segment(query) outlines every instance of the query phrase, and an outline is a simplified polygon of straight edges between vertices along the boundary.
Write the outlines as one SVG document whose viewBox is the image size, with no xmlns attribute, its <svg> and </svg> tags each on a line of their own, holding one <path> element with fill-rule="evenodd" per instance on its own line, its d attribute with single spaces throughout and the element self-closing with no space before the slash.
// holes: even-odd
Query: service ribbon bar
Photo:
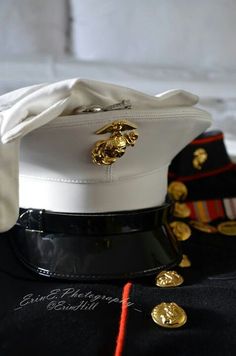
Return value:
<svg viewBox="0 0 236 356">
<path fill-rule="evenodd" d="M 231 220 L 236 219 L 236 198 L 224 198 L 226 199 L 209 200 L 189 202 L 186 202 L 187 206 L 189 207 L 191 212 L 189 218 L 193 220 L 196 220 L 207 223 L 221 218 L 227 218 Z"/>
</svg>

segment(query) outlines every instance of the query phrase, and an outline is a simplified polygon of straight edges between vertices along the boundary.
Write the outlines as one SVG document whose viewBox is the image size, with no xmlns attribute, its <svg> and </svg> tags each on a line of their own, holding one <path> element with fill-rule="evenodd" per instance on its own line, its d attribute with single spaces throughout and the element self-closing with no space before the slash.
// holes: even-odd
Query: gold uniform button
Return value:
<svg viewBox="0 0 236 356">
<path fill-rule="evenodd" d="M 180 275 L 175 271 L 163 271 L 159 273 L 156 278 L 156 286 L 163 288 L 174 287 L 180 286 L 184 281 L 183 277 Z"/>
<path fill-rule="evenodd" d="M 179 265 L 179 267 L 183 268 L 187 268 L 191 266 L 191 262 L 187 255 L 185 254 L 183 254 L 182 259 Z"/>
<path fill-rule="evenodd" d="M 186 199 L 188 192 L 186 185 L 181 182 L 175 181 L 174 181 L 170 183 L 168 187 L 168 193 L 171 198 L 176 201 L 178 201 Z"/>
<path fill-rule="evenodd" d="M 176 217 L 182 218 L 186 218 L 190 216 L 191 212 L 190 208 L 186 205 L 188 204 L 176 202 L 174 205 L 174 210 L 173 215 Z"/>
<path fill-rule="evenodd" d="M 226 222 L 220 223 L 217 227 L 218 231 L 223 234 L 225 235 L 232 236 L 236 236 L 236 221 L 228 221 Z"/>
<path fill-rule="evenodd" d="M 186 323 L 187 319 L 187 316 L 184 310 L 174 302 L 168 303 L 164 302 L 154 307 L 151 313 L 152 318 L 155 323 L 162 327 L 167 328 L 178 328 L 182 326 Z"/>
<path fill-rule="evenodd" d="M 196 229 L 203 232 L 208 233 L 217 233 L 217 229 L 215 227 L 205 223 L 198 221 L 192 221 L 194 220 L 190 221 L 190 225 Z"/>
<path fill-rule="evenodd" d="M 173 232 L 173 233 L 179 241 L 184 241 L 188 239 L 191 235 L 191 230 L 189 226 L 185 223 L 180 221 L 172 221 L 174 222 L 170 223 L 170 226 Z"/>
</svg>

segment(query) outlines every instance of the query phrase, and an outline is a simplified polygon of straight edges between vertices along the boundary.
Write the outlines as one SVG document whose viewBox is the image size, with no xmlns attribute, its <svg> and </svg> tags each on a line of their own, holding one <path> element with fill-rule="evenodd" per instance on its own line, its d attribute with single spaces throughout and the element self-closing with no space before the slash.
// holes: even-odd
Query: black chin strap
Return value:
<svg viewBox="0 0 236 356">
<path fill-rule="evenodd" d="M 57 213 L 43 210 L 33 209 L 20 209 L 20 214 L 17 224 L 26 229 L 36 231 L 43 233 L 60 233 L 67 234 L 90 235 L 113 235 L 147 231 L 156 229 L 160 227 L 166 219 L 168 210 L 169 204 L 164 204 L 163 206 L 156 208 L 152 208 L 141 210 L 131 211 L 127 211 L 112 213 L 88 214 L 79 214 Z"/>
</svg>

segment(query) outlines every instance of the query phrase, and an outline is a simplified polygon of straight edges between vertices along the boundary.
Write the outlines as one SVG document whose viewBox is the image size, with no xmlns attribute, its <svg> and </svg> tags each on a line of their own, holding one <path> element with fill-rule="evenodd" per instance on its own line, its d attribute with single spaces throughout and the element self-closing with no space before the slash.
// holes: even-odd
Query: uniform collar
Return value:
<svg viewBox="0 0 236 356">
<path fill-rule="evenodd" d="M 235 167 L 235 164 L 231 162 L 230 158 L 228 155 L 223 141 L 224 137 L 222 131 L 209 131 L 199 136 L 181 151 L 173 160 L 169 169 L 169 179 L 177 179 L 181 181 L 189 181 L 219 174 L 229 170 Z"/>
</svg>

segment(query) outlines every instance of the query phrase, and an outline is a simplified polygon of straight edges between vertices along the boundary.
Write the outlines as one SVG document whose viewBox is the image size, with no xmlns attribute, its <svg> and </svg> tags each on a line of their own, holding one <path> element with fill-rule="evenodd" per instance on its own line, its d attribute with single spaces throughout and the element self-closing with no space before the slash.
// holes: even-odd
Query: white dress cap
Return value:
<svg viewBox="0 0 236 356">
<path fill-rule="evenodd" d="M 50 210 L 56 212 L 79 213 L 100 213 L 143 209 L 162 205 L 167 191 L 167 174 L 168 166 L 175 155 L 189 142 L 210 126 L 211 118 L 207 112 L 194 107 L 198 100 L 196 96 L 181 90 L 173 90 L 154 96 L 147 95 L 125 87 L 90 80 L 73 79 L 51 84 L 43 84 L 21 89 L 0 97 L 0 231 L 6 231 L 14 225 L 18 217 L 19 207 Z M 18 201 L 18 184 L 20 188 Z"/>
</svg>

